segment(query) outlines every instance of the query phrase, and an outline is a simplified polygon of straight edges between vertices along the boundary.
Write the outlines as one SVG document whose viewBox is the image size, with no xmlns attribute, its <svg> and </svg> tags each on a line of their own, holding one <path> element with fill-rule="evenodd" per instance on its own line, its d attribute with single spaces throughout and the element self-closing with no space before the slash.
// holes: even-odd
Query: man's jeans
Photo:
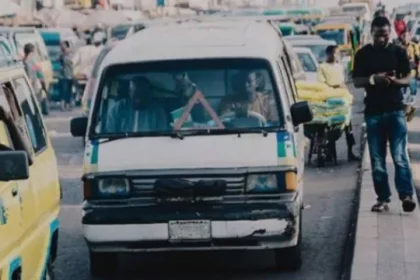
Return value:
<svg viewBox="0 0 420 280">
<path fill-rule="evenodd" d="M 412 197 L 413 193 L 413 183 L 412 174 L 407 151 L 407 130 L 406 117 L 404 111 L 395 111 L 388 113 L 365 117 L 367 132 L 367 138 L 371 161 L 372 174 L 375 191 L 377 195 L 377 200 L 381 202 L 389 202 L 391 194 L 386 166 L 387 143 L 389 139 L 390 149 L 395 168 L 395 183 L 400 199 L 407 197 Z"/>
<path fill-rule="evenodd" d="M 410 94 L 413 96 L 416 96 L 417 92 L 418 85 L 417 83 L 417 79 L 414 77 L 413 77 L 410 82 L 410 87 L 409 85 L 410 90 Z"/>
</svg>

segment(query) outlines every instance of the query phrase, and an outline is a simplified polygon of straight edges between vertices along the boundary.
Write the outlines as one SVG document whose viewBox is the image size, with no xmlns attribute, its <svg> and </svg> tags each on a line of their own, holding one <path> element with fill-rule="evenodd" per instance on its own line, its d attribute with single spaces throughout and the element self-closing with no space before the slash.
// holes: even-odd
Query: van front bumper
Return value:
<svg viewBox="0 0 420 280">
<path fill-rule="evenodd" d="M 155 208 L 155 210 L 134 207 L 112 208 L 101 208 L 84 210 L 82 222 L 85 239 L 91 251 L 114 252 L 191 251 L 220 250 L 254 250 L 284 248 L 297 245 L 300 218 L 300 203 L 294 202 L 290 205 L 269 205 L 217 206 L 195 211 L 172 211 L 171 209 Z M 205 220 L 210 222 L 210 239 L 203 241 L 172 241 L 170 236 L 169 221 L 184 221 L 187 220 Z M 120 219 L 116 220 L 117 215 Z"/>
</svg>

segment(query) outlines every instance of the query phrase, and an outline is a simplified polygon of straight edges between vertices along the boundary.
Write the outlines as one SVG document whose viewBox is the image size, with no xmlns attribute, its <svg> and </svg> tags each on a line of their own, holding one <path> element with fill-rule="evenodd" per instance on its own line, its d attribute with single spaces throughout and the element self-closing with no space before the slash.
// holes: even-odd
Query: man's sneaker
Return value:
<svg viewBox="0 0 420 280">
<path fill-rule="evenodd" d="M 416 204 L 414 200 L 410 197 L 407 197 L 403 199 L 402 202 L 403 211 L 406 212 L 413 212 L 416 207 Z"/>
<path fill-rule="evenodd" d="M 389 211 L 389 207 L 387 202 L 377 202 L 377 203 L 373 205 L 371 211 L 374 212 L 380 212 Z"/>
</svg>

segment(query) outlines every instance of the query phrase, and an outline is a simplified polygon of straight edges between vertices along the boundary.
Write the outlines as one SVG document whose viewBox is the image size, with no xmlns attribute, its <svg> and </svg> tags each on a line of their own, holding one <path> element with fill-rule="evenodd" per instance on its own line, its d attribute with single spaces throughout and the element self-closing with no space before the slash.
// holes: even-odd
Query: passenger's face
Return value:
<svg viewBox="0 0 420 280">
<path fill-rule="evenodd" d="M 385 26 L 383 27 L 373 27 L 372 32 L 373 39 L 374 45 L 375 47 L 379 47 L 383 48 L 384 47 L 388 44 L 390 37 L 390 28 L 389 26 Z"/>
<path fill-rule="evenodd" d="M 246 89 L 248 93 L 253 93 L 255 92 L 258 85 L 258 81 L 257 78 L 256 73 L 250 73 L 247 78 L 246 83 Z"/>
</svg>

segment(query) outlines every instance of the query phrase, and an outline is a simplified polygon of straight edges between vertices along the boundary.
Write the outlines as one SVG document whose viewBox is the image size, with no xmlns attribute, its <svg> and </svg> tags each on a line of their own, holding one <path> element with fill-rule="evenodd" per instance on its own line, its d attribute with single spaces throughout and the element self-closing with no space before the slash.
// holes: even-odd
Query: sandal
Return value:
<svg viewBox="0 0 420 280">
<path fill-rule="evenodd" d="M 387 202 L 377 202 L 377 203 L 373 205 L 371 211 L 374 212 L 380 212 L 389 211 L 389 207 Z"/>
<path fill-rule="evenodd" d="M 409 122 L 413 119 L 415 115 L 416 109 L 415 107 L 411 107 L 410 111 L 406 114 L 407 120 L 407 122 Z"/>
</svg>

